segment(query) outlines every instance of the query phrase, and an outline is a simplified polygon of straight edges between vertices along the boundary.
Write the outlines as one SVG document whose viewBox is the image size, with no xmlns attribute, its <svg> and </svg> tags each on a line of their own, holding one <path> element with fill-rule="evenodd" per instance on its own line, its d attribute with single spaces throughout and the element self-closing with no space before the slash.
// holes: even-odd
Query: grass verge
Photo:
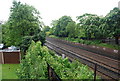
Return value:
<svg viewBox="0 0 120 81">
<path fill-rule="evenodd" d="M 2 80 L 2 64 L 0 64 L 0 81 Z"/>
<path fill-rule="evenodd" d="M 18 79 L 18 78 L 16 74 L 16 69 L 20 68 L 19 67 L 19 64 L 2 64 L 2 79 Z"/>
</svg>

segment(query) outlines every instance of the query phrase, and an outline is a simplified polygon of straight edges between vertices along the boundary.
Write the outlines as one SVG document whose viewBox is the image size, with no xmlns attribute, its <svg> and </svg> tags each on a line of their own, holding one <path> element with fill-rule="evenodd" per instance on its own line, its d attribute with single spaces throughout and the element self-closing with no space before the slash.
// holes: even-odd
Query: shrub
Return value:
<svg viewBox="0 0 120 81">
<path fill-rule="evenodd" d="M 67 59 L 69 58 L 64 58 L 64 59 L 60 56 L 58 56 L 54 55 L 54 53 L 48 50 L 48 48 L 44 46 L 41 46 L 41 42 L 36 42 L 38 43 L 32 42 L 26 53 L 25 58 L 26 59 L 23 59 L 20 65 L 20 69 L 17 70 L 17 74 L 20 80 L 21 79 L 46 79 L 48 78 L 47 73 L 47 62 L 50 65 L 61 79 L 90 79 L 90 81 L 93 79 L 93 71 L 90 71 L 88 67 L 89 66 L 84 65 L 77 61 L 73 61 L 72 63 Z"/>
<path fill-rule="evenodd" d="M 27 36 L 23 37 L 22 42 L 20 46 L 21 49 L 24 54 L 30 45 L 32 41 L 32 40 L 36 42 L 39 41 L 41 41 L 42 45 L 41 43 L 42 46 L 45 42 L 45 35 L 43 32 L 36 34 L 33 36 Z"/>
<path fill-rule="evenodd" d="M 25 52 L 28 48 L 30 45 L 32 40 L 32 36 L 25 36 L 24 38 L 23 36 L 22 42 L 20 46 L 20 49 L 23 51 L 21 52 Z"/>
<path fill-rule="evenodd" d="M 17 74 L 20 80 L 21 79 L 46 79 L 47 77 L 47 65 L 45 59 L 42 58 L 42 57 L 44 54 L 44 47 L 41 46 L 41 42 L 38 42 L 36 43 L 32 41 L 32 42 L 26 53 L 25 57 L 26 58 L 22 60 L 20 65 L 20 69 L 17 69 Z"/>
</svg>

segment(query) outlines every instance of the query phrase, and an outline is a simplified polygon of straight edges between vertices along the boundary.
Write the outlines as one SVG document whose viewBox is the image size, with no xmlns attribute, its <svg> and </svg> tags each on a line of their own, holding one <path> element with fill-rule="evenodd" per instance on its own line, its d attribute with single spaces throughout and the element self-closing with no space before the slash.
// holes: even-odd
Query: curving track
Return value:
<svg viewBox="0 0 120 81">
<path fill-rule="evenodd" d="M 69 42 L 61 40 L 53 38 L 51 38 L 47 37 L 46 40 L 46 46 L 51 49 L 55 51 L 60 54 L 64 54 L 72 59 L 79 59 L 82 63 L 86 64 L 90 67 L 94 69 L 95 64 L 97 64 L 97 73 L 101 75 L 102 77 L 102 78 L 111 80 L 115 80 L 117 81 L 119 79 L 120 75 L 120 67 L 119 69 L 120 60 L 118 59 L 116 60 L 115 58 L 113 59 L 109 57 L 99 54 L 91 52 L 92 51 L 88 51 L 78 48 L 77 48 L 73 46 L 70 45 L 73 45 Z"/>
</svg>

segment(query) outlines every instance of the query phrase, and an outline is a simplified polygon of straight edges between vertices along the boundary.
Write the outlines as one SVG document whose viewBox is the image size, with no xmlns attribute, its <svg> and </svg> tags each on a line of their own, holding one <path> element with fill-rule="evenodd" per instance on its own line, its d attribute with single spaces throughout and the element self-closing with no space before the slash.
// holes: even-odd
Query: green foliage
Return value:
<svg viewBox="0 0 120 81">
<path fill-rule="evenodd" d="M 41 41 L 42 45 L 45 43 L 45 38 L 46 36 L 44 32 L 39 32 L 41 33 L 38 33 L 34 35 L 33 34 L 32 40 L 36 42 L 39 41 Z"/>
<path fill-rule="evenodd" d="M 78 34 L 78 29 L 76 24 L 73 20 L 72 22 L 69 22 L 66 27 L 66 31 L 68 32 L 68 37 L 72 38 L 79 37 L 77 36 Z"/>
<path fill-rule="evenodd" d="M 47 37 L 50 33 L 51 35 L 50 31 L 50 27 L 48 26 L 44 26 L 43 31 L 46 35 Z"/>
<path fill-rule="evenodd" d="M 54 35 L 50 35 L 49 37 L 58 38 L 60 38 Z"/>
<path fill-rule="evenodd" d="M 44 26 L 43 30 L 44 32 L 48 32 L 50 29 L 50 27 L 48 26 Z"/>
<path fill-rule="evenodd" d="M 22 52 L 23 52 L 24 54 L 30 45 L 32 41 L 32 40 L 36 42 L 39 41 L 41 41 L 41 45 L 43 45 L 45 42 L 45 33 L 43 32 L 36 34 L 33 36 L 24 36 L 21 43 L 20 47 Z"/>
<path fill-rule="evenodd" d="M 81 15 L 83 16 L 79 16 L 78 15 L 77 20 L 79 20 L 80 30 L 80 34 L 82 34 L 81 37 L 86 37 L 88 39 L 95 38 L 99 39 L 100 38 L 104 38 L 104 36 L 103 36 L 105 32 L 103 27 L 104 26 L 100 24 L 103 24 L 102 21 L 103 18 L 93 14 L 86 14 L 88 13 Z M 106 26 L 106 25 L 104 22 L 105 26 Z"/>
<path fill-rule="evenodd" d="M 3 26 L 3 35 L 4 33 L 3 38 L 5 44 L 6 42 L 6 45 L 11 46 L 9 45 L 13 45 L 17 46 L 20 45 L 21 42 L 23 37 L 26 36 L 31 36 L 37 33 L 38 33 L 38 32 L 40 29 L 40 24 L 41 24 L 39 20 L 40 20 L 39 12 L 32 6 L 26 5 L 28 4 L 23 4 L 20 2 L 13 1 L 13 5 L 10 10 L 10 15 L 8 20 Z"/>
<path fill-rule="evenodd" d="M 20 79 L 45 79 L 49 78 L 47 76 L 47 65 L 46 63 L 50 64 L 50 65 L 55 71 L 61 79 L 91 79 L 89 80 L 93 79 L 93 72 L 89 70 L 88 66 L 84 65 L 77 61 L 73 61 L 72 63 L 67 59 L 69 58 L 64 58 L 64 59 L 60 56 L 56 56 L 53 52 L 49 50 L 44 46 L 42 47 L 40 42 L 34 43 L 36 42 L 32 42 L 32 43 L 29 48 L 26 54 L 25 59 L 23 59 L 20 65 L 20 69 L 17 70 L 17 74 Z"/>
<path fill-rule="evenodd" d="M 92 45 L 96 45 L 101 43 L 101 40 L 95 40 L 89 41 L 91 40 L 85 40 L 77 38 L 76 39 L 74 38 L 63 38 L 68 41 L 77 42 L 83 44 Z"/>
<path fill-rule="evenodd" d="M 115 8 L 109 12 L 106 16 L 106 20 L 109 26 L 109 28 L 110 32 L 108 33 L 110 33 L 114 36 L 116 36 L 120 34 L 120 10 L 117 8 Z"/>
<path fill-rule="evenodd" d="M 32 41 L 32 36 L 26 36 L 24 37 L 23 37 L 21 45 L 20 44 L 21 52 L 22 50 L 24 54 L 30 45 Z"/>
<path fill-rule="evenodd" d="M 106 16 L 105 19 L 106 17 L 106 21 L 109 26 L 108 26 L 107 30 L 109 30 L 108 34 L 112 35 L 111 36 L 111 37 L 115 37 L 116 41 L 116 44 L 119 44 L 118 38 L 120 37 L 120 12 L 119 8 L 115 8 L 109 12 Z"/>
<path fill-rule="evenodd" d="M 0 76 L 2 76 L 2 79 L 6 80 L 5 79 L 7 80 L 10 79 L 18 79 L 17 74 L 16 76 L 16 71 L 19 67 L 21 65 L 17 64 L 1 64 L 1 66 L 0 70 L 2 71 Z"/>
<path fill-rule="evenodd" d="M 108 38 L 115 37 L 115 40 L 116 44 L 119 44 L 119 41 L 118 40 L 120 36 L 120 10 L 118 8 L 114 8 L 114 9 L 109 12 L 111 13 L 108 13 L 105 17 L 94 15 L 96 14 L 90 14 L 86 13 L 82 15 L 77 17 L 77 20 L 80 22 L 76 24 L 74 21 L 73 22 L 69 16 L 64 16 L 62 17 L 58 20 L 53 21 L 51 25 L 52 25 L 52 28 L 50 29 L 51 35 L 54 35 L 60 37 L 78 38 L 91 39 L 103 39 Z M 88 42 L 87 42 L 88 44 L 90 43 Z"/>
<path fill-rule="evenodd" d="M 2 43 L 2 27 L 0 22 L 0 43 Z"/>
<path fill-rule="evenodd" d="M 115 37 L 116 44 L 119 44 L 119 41 L 118 40 L 120 36 L 120 10 L 117 8 L 115 8 L 109 12 L 105 17 L 100 17 L 96 15 L 90 14 L 83 14 L 82 16 L 78 16 L 77 19 L 79 20 L 80 30 L 80 34 L 82 34 L 81 37 L 85 37 L 89 39 L 94 38 L 99 39 L 106 38 Z"/>
<path fill-rule="evenodd" d="M 25 59 L 22 60 L 21 64 L 21 68 L 17 70 L 17 74 L 20 79 L 46 79 L 47 77 L 47 73 L 46 75 L 47 71 L 47 67 L 45 59 L 42 58 L 45 52 L 44 51 L 44 47 L 41 47 L 41 42 L 36 42 L 38 43 L 33 42 L 32 43 L 29 48 L 26 54 Z"/>
<path fill-rule="evenodd" d="M 60 37 L 64 37 L 68 36 L 68 32 L 66 31 L 66 27 L 68 23 L 72 21 L 71 17 L 69 16 L 61 16 L 63 17 L 59 18 L 59 20 L 57 20 L 53 21 L 51 25 L 54 27 L 54 31 L 53 29 L 54 33 L 53 34 Z"/>
<path fill-rule="evenodd" d="M 57 58 L 57 56 L 53 58 L 53 57 L 50 56 L 46 59 L 49 64 L 53 67 L 55 71 L 61 79 L 93 79 L 93 72 L 88 70 L 90 69 L 86 66 L 77 61 L 75 61 L 71 63 L 69 62 L 68 58 L 63 59 L 63 58 L 59 56 Z"/>
</svg>

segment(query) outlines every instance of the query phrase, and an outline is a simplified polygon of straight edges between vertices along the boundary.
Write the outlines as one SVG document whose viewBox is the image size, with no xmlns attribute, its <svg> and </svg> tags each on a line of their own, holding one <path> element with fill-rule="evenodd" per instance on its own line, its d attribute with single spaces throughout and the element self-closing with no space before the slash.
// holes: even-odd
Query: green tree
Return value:
<svg viewBox="0 0 120 81">
<path fill-rule="evenodd" d="M 61 37 L 67 37 L 68 36 L 68 32 L 66 31 L 66 27 L 68 23 L 72 21 L 71 17 L 69 16 L 62 16 L 62 17 L 58 19 L 60 20 L 57 20 L 54 24 L 55 30 L 54 31 L 54 35 Z"/>
<path fill-rule="evenodd" d="M 58 22 L 58 20 L 52 20 L 51 25 L 52 27 L 56 27 L 56 26 Z"/>
<path fill-rule="evenodd" d="M 120 12 L 119 8 L 115 8 L 109 12 L 106 16 L 107 17 L 105 17 L 107 22 L 109 26 L 110 27 L 106 30 L 109 30 L 109 34 L 113 37 L 115 37 L 115 40 L 116 44 L 119 44 L 119 41 L 118 40 L 120 36 Z"/>
<path fill-rule="evenodd" d="M 5 28 L 4 33 L 4 43 L 5 41 L 6 45 L 10 46 L 11 45 L 20 45 L 21 42 L 23 37 L 26 36 L 32 36 L 37 33 L 41 31 L 41 22 L 39 21 L 40 19 L 39 12 L 32 6 L 26 5 L 28 4 L 23 4 L 20 2 L 13 1 L 13 5 L 10 10 L 10 16 L 7 22 L 4 26 L 5 27 L 4 30 Z"/>
<path fill-rule="evenodd" d="M 109 37 L 111 35 L 108 34 L 109 30 L 107 30 L 109 26 L 108 25 L 106 21 L 106 18 L 104 17 L 103 16 L 100 20 L 100 24 L 98 30 L 98 32 L 96 32 L 96 37 L 100 38 L 104 38 L 104 39 Z"/>
<path fill-rule="evenodd" d="M 2 21 L 0 21 L 0 43 L 2 43 Z"/>
<path fill-rule="evenodd" d="M 48 26 L 44 26 L 43 30 L 44 32 L 48 32 L 50 29 L 50 27 Z"/>
<path fill-rule="evenodd" d="M 80 33 L 84 36 L 89 39 L 94 38 L 101 38 L 102 33 L 99 32 L 101 31 L 99 27 L 101 24 L 101 17 L 98 16 L 93 14 L 86 14 L 88 13 L 81 15 L 83 16 L 79 16 L 78 15 L 77 20 L 79 20 L 80 29 Z"/>
<path fill-rule="evenodd" d="M 46 34 L 47 37 L 49 34 L 51 34 L 50 29 L 50 27 L 48 26 L 44 26 L 42 31 Z"/>
<path fill-rule="evenodd" d="M 78 36 L 78 31 L 77 24 L 73 21 L 74 22 L 69 22 L 66 27 L 66 31 L 68 32 L 68 37 L 73 38 L 79 37 Z"/>
<path fill-rule="evenodd" d="M 45 42 L 45 38 L 46 36 L 44 32 L 39 32 L 41 33 L 38 33 L 32 36 L 25 36 L 23 37 L 21 42 L 20 47 L 22 51 L 21 51 L 24 56 L 26 52 L 26 51 L 29 47 L 33 39 L 34 43 L 35 42 L 41 41 L 41 45 L 43 46 Z"/>
</svg>

